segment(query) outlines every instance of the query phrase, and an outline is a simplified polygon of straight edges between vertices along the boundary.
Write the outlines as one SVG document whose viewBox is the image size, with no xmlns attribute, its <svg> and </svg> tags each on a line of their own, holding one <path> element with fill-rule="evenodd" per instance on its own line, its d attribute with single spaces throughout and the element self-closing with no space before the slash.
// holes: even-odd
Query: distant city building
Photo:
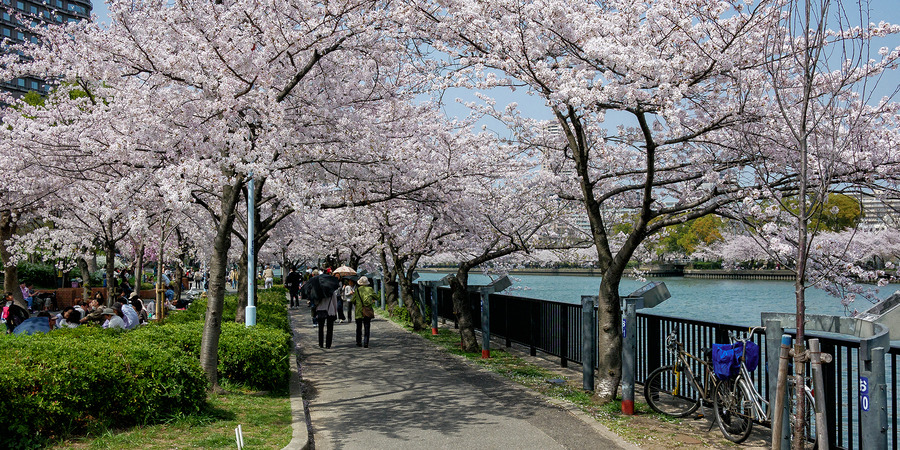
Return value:
<svg viewBox="0 0 900 450">
<path fill-rule="evenodd" d="M 862 210 L 862 216 L 860 222 L 860 228 L 867 230 L 880 230 L 888 228 L 900 228 L 900 199 L 882 199 L 879 191 L 873 195 L 866 195 L 859 198 Z"/>
<path fill-rule="evenodd" d="M 83 20 L 90 20 L 92 5 L 89 0 L 48 0 L 47 2 L 27 0 L 0 0 L 3 4 L 2 18 L 0 18 L 0 33 L 3 39 L 3 52 L 10 52 L 9 45 L 26 41 L 37 43 L 37 37 L 28 32 L 28 26 L 41 26 L 52 23 L 59 24 Z M 45 81 L 35 77 L 22 77 L 12 80 L 7 80 L 0 82 L 0 89 L 11 92 L 18 98 L 31 90 L 43 94 L 47 93 L 48 87 Z"/>
</svg>

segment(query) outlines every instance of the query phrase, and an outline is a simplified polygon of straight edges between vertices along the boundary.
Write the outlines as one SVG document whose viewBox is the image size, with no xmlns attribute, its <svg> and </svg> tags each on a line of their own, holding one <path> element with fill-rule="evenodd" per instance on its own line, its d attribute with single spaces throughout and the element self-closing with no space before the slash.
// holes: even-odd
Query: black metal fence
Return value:
<svg viewBox="0 0 900 450">
<path fill-rule="evenodd" d="M 566 367 L 569 362 L 582 364 L 582 305 L 496 294 L 489 296 L 491 336 L 505 339 L 507 347 L 513 342 L 529 347 L 532 355 L 539 351 L 559 358 L 561 366 Z M 828 428 L 832 445 L 838 448 L 860 449 L 859 384 L 857 367 L 859 343 L 853 339 L 808 333 L 808 337 L 819 337 L 823 352 L 834 355 L 834 362 L 825 365 L 826 405 L 828 409 Z M 670 332 L 675 331 L 688 352 L 697 355 L 714 343 L 727 343 L 729 332 L 747 332 L 748 327 L 656 315 L 639 311 L 636 380 L 640 384 L 652 370 L 659 366 L 673 363 L 673 356 L 665 351 L 664 340 Z M 900 348 L 892 346 L 886 362 L 888 405 L 888 441 L 891 448 L 898 449 L 897 407 L 897 360 Z M 768 398 L 768 385 L 766 375 L 767 350 L 764 335 L 758 334 L 753 339 L 761 348 L 760 368 L 754 372 L 757 389 Z M 449 288 L 438 288 L 438 316 L 445 320 L 456 320 Z M 469 304 L 476 329 L 481 329 L 481 297 L 476 293 L 469 293 Z M 596 343 L 596 324 L 593 332 Z"/>
</svg>

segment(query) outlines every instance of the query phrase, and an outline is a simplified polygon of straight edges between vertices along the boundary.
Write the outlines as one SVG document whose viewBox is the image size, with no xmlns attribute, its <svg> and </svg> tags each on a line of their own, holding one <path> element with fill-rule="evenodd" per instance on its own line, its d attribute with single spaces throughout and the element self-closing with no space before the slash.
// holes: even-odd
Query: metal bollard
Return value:
<svg viewBox="0 0 900 450">
<path fill-rule="evenodd" d="M 623 317 L 623 344 L 622 367 L 622 379 L 621 383 L 623 400 L 621 406 L 623 414 L 628 415 L 634 415 L 634 391 L 635 381 L 637 329 L 636 316 L 636 298 L 625 298 L 625 311 Z"/>
<path fill-rule="evenodd" d="M 482 334 L 482 358 L 485 359 L 490 358 L 490 326 L 489 303 L 489 294 L 483 290 L 480 294 L 481 296 L 481 304 Z"/>
<path fill-rule="evenodd" d="M 438 335 L 438 289 L 436 285 L 431 287 L 431 304 L 432 326 L 432 335 Z"/>
<path fill-rule="evenodd" d="M 596 296 L 582 296 L 582 341 L 583 389 L 587 391 L 593 391 L 595 387 L 595 382 L 594 371 L 595 363 L 594 359 L 596 352 L 596 347 L 594 337 L 594 329 L 596 326 L 596 320 L 594 312 L 595 302 Z"/>
</svg>

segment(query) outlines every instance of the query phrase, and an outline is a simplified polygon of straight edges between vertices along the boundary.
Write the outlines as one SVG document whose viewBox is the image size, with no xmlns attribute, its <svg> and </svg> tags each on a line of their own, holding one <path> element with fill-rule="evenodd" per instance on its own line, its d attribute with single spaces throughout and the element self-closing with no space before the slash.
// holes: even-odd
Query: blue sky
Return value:
<svg viewBox="0 0 900 450">
<path fill-rule="evenodd" d="M 517 102 L 524 115 L 529 117 L 548 120 L 552 118 L 550 112 L 539 98 L 527 95 L 522 88 L 513 93 L 505 89 L 496 89 L 486 94 L 495 98 L 497 107 L 501 109 L 510 103 Z M 870 0 L 871 7 L 873 12 L 871 19 L 874 22 L 885 21 L 891 23 L 900 23 L 900 8 L 898 8 L 898 0 Z M 445 107 L 445 113 L 449 116 L 465 116 L 469 110 L 454 101 L 454 96 L 459 97 L 466 101 L 472 101 L 476 100 L 472 93 L 461 89 L 457 89 L 446 93 L 444 97 Z M 109 23 L 109 12 L 105 2 L 93 2 L 93 12 L 97 17 L 97 21 L 101 23 Z M 886 76 L 881 82 L 879 88 L 887 93 L 893 90 L 900 82 L 900 72 Z M 878 43 L 878 45 L 893 47 L 900 45 L 900 38 L 895 37 L 888 41 Z M 483 122 L 487 127 L 503 134 L 500 129 L 504 128 L 498 123 Z M 607 118 L 608 125 L 613 126 L 617 123 L 615 115 L 610 113 Z M 844 1 L 846 7 L 852 8 L 857 1 L 853 0 Z"/>
</svg>

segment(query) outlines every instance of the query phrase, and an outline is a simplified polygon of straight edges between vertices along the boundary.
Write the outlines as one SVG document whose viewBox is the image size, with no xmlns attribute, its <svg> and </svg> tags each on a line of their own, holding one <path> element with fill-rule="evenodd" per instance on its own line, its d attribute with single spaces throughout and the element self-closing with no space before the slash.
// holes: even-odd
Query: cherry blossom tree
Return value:
<svg viewBox="0 0 900 450">
<path fill-rule="evenodd" d="M 753 161 L 734 151 L 733 139 L 725 130 L 760 117 L 744 78 L 764 62 L 758 50 L 778 12 L 772 2 L 700 1 L 637 2 L 618 0 L 604 2 L 548 0 L 534 3 L 461 1 L 422 2 L 409 13 L 418 15 L 425 39 L 454 63 L 451 79 L 435 81 L 438 86 L 458 85 L 488 88 L 501 86 L 524 87 L 529 94 L 541 97 L 555 119 L 561 133 L 544 138 L 549 164 L 560 168 L 560 197 L 581 204 L 591 224 L 591 240 L 596 248 L 603 277 L 599 287 L 599 370 L 598 397 L 613 399 L 621 377 L 621 314 L 618 288 L 626 265 L 644 240 L 669 226 L 704 216 L 739 198 L 741 169 Z M 524 142 L 539 130 L 516 115 L 503 111 L 498 113 Z M 615 111 L 626 123 L 616 128 L 603 126 L 608 112 Z M 627 217 L 630 225 L 618 228 L 616 221 Z"/>
</svg>

